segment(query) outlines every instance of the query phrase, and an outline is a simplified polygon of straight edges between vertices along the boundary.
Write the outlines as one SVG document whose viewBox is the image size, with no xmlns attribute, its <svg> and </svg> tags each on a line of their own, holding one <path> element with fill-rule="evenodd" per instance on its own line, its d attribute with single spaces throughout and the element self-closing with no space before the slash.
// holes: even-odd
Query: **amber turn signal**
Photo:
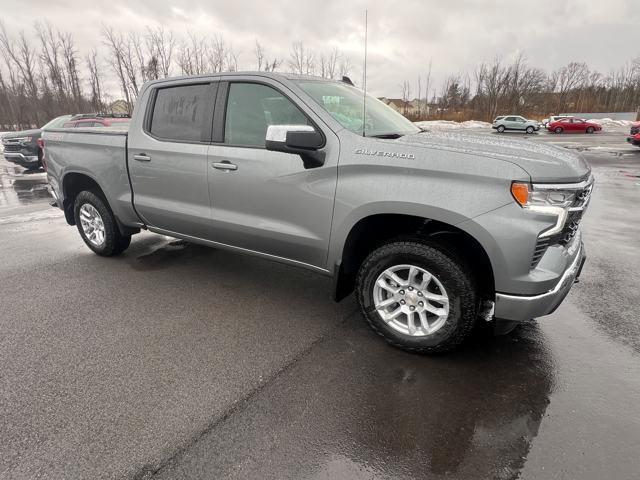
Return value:
<svg viewBox="0 0 640 480">
<path fill-rule="evenodd" d="M 517 202 L 520 206 L 524 206 L 527 204 L 529 196 L 529 185 L 525 183 L 514 182 L 511 186 L 511 191 L 512 195 Z"/>
</svg>

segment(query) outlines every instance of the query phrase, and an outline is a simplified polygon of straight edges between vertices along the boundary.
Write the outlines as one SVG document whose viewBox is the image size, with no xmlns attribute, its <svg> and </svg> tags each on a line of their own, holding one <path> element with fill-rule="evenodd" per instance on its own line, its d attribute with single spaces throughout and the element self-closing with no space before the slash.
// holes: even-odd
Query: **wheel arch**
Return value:
<svg viewBox="0 0 640 480">
<path fill-rule="evenodd" d="M 113 215 L 119 230 L 122 235 L 131 235 L 139 232 L 140 229 L 124 226 L 115 214 L 106 196 L 105 191 L 95 177 L 87 172 L 75 171 L 66 172 L 62 178 L 63 206 L 64 215 L 66 220 L 69 225 L 75 225 L 74 206 L 76 196 L 81 192 L 86 190 L 93 191 L 99 195 L 105 203 L 106 206 Z"/>
<path fill-rule="evenodd" d="M 470 265 L 483 288 L 483 294 L 490 296 L 495 293 L 494 271 L 491 260 L 482 244 L 469 233 L 457 226 L 453 222 L 417 215 L 389 213 L 378 213 L 362 217 L 351 226 L 339 251 L 338 259 L 335 263 L 333 296 L 336 301 L 340 301 L 351 293 L 355 286 L 355 279 L 361 264 L 369 253 L 383 244 L 401 238 L 425 239 L 437 244 L 447 251 Z"/>
<path fill-rule="evenodd" d="M 66 172 L 62 179 L 63 209 L 67 223 L 70 225 L 75 225 L 75 220 L 73 211 L 75 199 L 80 192 L 87 190 L 97 191 L 102 197 L 108 205 L 104 191 L 96 179 L 91 175 L 85 172 L 80 172 L 73 171 Z"/>
</svg>

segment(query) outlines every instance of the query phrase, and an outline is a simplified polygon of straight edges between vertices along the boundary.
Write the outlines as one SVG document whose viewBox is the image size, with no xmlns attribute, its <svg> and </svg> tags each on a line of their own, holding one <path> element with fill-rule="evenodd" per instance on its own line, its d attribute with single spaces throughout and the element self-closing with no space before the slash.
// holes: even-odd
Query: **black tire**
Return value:
<svg viewBox="0 0 640 480">
<path fill-rule="evenodd" d="M 529 125 L 526 129 L 526 133 L 529 134 L 533 134 L 535 130 L 534 127 L 530 126 Z"/>
<path fill-rule="evenodd" d="M 589 127 L 586 129 L 586 133 L 589 134 L 595 133 L 593 132 L 595 131 L 594 127 Z"/>
<path fill-rule="evenodd" d="M 556 127 L 554 130 L 555 133 L 557 134 L 561 134 L 563 132 L 563 128 L 561 127 Z"/>
<path fill-rule="evenodd" d="M 503 133 L 505 131 L 505 127 L 502 125 L 501 125 L 497 127 L 497 132 L 499 133 Z"/>
<path fill-rule="evenodd" d="M 428 354 L 446 352 L 454 349 L 472 334 L 478 311 L 478 295 L 475 279 L 468 267 L 453 254 L 435 243 L 411 240 L 391 242 L 376 249 L 366 258 L 359 270 L 356 285 L 356 294 L 362 311 L 371 328 L 393 346 L 414 353 Z M 373 296 L 374 286 L 380 274 L 390 267 L 404 264 L 414 265 L 427 271 L 437 278 L 444 288 L 449 298 L 449 312 L 444 324 L 433 333 L 421 336 L 412 336 L 396 330 L 383 320 L 375 309 Z"/>
<path fill-rule="evenodd" d="M 82 191 L 76 196 L 74 204 L 74 216 L 76 225 L 81 236 L 87 246 L 98 255 L 105 256 L 112 256 L 120 254 L 129 247 L 131 240 L 131 236 L 123 236 L 120 232 L 117 225 L 116 220 L 104 197 L 99 192 L 89 191 Z M 97 210 L 103 222 L 105 233 L 104 240 L 100 245 L 96 245 L 89 240 L 86 235 L 82 226 L 80 216 L 80 209 L 84 204 L 89 204 Z"/>
</svg>

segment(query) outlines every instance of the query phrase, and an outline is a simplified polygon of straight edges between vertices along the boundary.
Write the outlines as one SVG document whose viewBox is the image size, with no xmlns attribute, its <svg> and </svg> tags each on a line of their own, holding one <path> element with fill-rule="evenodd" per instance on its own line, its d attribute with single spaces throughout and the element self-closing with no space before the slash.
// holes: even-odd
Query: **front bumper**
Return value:
<svg viewBox="0 0 640 480">
<path fill-rule="evenodd" d="M 640 139 L 636 139 L 635 137 L 627 137 L 627 142 L 628 142 L 635 146 L 640 146 Z"/>
<path fill-rule="evenodd" d="M 33 156 L 27 155 L 22 154 L 24 153 L 6 152 L 6 150 L 3 154 L 6 160 L 13 163 L 26 167 L 32 167 L 38 165 L 39 160 L 37 155 Z"/>
<path fill-rule="evenodd" d="M 513 295 L 502 293 L 496 293 L 495 310 L 495 318 L 503 320 L 522 321 L 527 321 L 535 318 L 553 313 L 562 302 L 569 292 L 573 284 L 577 281 L 579 277 L 586 259 L 586 255 L 583 243 L 580 240 L 579 249 L 574 259 L 562 276 L 554 288 L 544 293 L 532 296 L 524 295 Z"/>
</svg>

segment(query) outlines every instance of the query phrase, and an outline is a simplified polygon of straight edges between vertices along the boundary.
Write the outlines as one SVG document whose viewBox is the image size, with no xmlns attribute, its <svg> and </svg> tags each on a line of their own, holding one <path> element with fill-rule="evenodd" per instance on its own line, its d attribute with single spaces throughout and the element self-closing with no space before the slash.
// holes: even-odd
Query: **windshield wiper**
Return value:
<svg viewBox="0 0 640 480">
<path fill-rule="evenodd" d="M 391 133 L 387 134 L 367 135 L 368 137 L 386 139 L 395 139 L 400 138 L 405 135 L 404 134 L 394 133 Z"/>
</svg>

